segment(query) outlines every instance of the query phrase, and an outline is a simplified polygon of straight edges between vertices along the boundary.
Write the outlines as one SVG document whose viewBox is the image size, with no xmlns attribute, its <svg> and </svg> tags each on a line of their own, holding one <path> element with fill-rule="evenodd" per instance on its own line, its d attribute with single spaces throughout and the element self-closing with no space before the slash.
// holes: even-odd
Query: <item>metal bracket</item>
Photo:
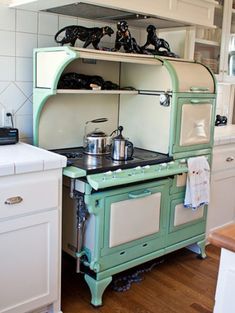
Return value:
<svg viewBox="0 0 235 313">
<path fill-rule="evenodd" d="M 160 105 L 167 107 L 171 106 L 170 105 L 170 96 L 168 92 L 165 92 L 161 94 L 160 95 L 159 102 L 160 100 Z"/>
<path fill-rule="evenodd" d="M 88 215 L 88 211 L 85 204 L 84 198 L 84 194 L 74 190 L 73 193 L 73 197 L 76 202 L 77 206 L 77 247 L 76 251 L 77 263 L 76 272 L 79 273 L 80 271 L 80 266 L 81 256 L 83 255 L 82 251 L 84 233 L 85 223 L 87 219 Z"/>
<path fill-rule="evenodd" d="M 159 91 L 143 90 L 139 90 L 138 93 L 140 95 L 144 95 L 159 96 L 160 105 L 167 107 L 170 106 L 170 98 L 172 95 L 172 91 Z"/>
</svg>

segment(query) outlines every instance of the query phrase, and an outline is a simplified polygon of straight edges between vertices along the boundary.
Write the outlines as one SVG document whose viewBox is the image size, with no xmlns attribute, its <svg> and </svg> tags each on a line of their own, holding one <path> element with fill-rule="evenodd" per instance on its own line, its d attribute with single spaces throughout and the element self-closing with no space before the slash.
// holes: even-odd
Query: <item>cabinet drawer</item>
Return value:
<svg viewBox="0 0 235 313">
<path fill-rule="evenodd" d="M 7 177 L 7 178 L 0 179 L 0 218 L 5 218 L 47 209 L 58 207 L 59 195 L 58 178 L 56 177 L 48 176 L 38 173 L 34 174 L 28 174 L 16 176 Z"/>
<path fill-rule="evenodd" d="M 233 169 L 235 169 L 235 148 L 231 148 L 227 147 L 229 148 L 225 148 L 214 150 L 213 159 L 213 164 L 212 171 L 214 172 L 222 170 Z"/>
</svg>

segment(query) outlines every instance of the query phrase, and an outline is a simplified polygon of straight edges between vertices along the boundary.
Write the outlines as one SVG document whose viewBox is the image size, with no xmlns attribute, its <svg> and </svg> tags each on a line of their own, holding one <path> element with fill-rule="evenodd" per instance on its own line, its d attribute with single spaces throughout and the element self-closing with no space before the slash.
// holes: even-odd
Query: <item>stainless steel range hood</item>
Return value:
<svg viewBox="0 0 235 313">
<path fill-rule="evenodd" d="M 62 6 L 55 7 L 44 10 L 45 11 L 53 13 L 60 14 L 93 20 L 105 21 L 113 23 L 122 20 L 127 20 L 129 25 L 137 27 L 145 27 L 151 23 L 155 24 L 160 28 L 178 27 L 190 25 L 187 23 L 182 23 L 174 21 L 142 14 L 115 9 L 81 2 L 76 2 L 78 3 L 74 3 Z"/>
<path fill-rule="evenodd" d="M 153 23 L 159 28 L 165 28 L 192 25 L 198 25 L 206 27 L 214 27 L 213 23 L 215 3 L 215 0 L 163 0 L 144 0 L 144 4 L 142 0 L 132 0 L 128 1 L 124 0 L 84 0 L 80 1 L 70 0 L 9 0 L 9 6 L 16 8 L 37 11 L 44 11 L 71 16 L 75 16 L 79 18 L 83 18 L 116 23 L 117 20 L 123 19 L 128 20 L 129 25 L 138 27 L 145 27 L 149 24 Z"/>
</svg>

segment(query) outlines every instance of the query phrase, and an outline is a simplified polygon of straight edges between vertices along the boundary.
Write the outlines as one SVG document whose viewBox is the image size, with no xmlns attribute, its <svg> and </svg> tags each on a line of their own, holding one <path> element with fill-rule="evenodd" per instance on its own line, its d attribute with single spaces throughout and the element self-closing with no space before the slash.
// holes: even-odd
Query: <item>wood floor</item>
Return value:
<svg viewBox="0 0 235 313">
<path fill-rule="evenodd" d="M 95 309 L 90 303 L 90 293 L 88 287 L 84 281 L 81 274 L 76 274 L 74 268 L 74 263 L 69 259 L 63 257 L 62 286 L 62 309 L 63 313 L 213 313 L 214 297 L 219 263 L 220 249 L 210 245 L 206 249 L 208 257 L 204 260 L 198 259 L 195 254 L 185 249 L 176 252 L 166 256 L 163 262 L 157 265 L 150 271 L 143 274 L 143 280 L 138 283 L 132 283 L 131 288 L 125 292 L 118 292 L 113 290 L 111 286 L 108 286 L 103 295 L 103 306 Z"/>
</svg>

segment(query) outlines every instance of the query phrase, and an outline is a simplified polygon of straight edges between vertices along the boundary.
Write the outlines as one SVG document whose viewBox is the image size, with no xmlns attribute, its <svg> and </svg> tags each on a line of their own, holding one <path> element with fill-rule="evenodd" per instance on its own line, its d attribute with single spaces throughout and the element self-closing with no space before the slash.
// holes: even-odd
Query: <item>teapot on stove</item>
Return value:
<svg viewBox="0 0 235 313">
<path fill-rule="evenodd" d="M 122 134 L 123 129 L 122 125 L 121 127 L 120 125 L 116 131 L 118 132 L 119 130 L 119 134 L 117 136 L 112 138 L 112 143 L 111 156 L 113 160 L 122 161 L 128 160 L 132 158 L 134 150 L 133 143 L 124 138 Z"/>
</svg>

